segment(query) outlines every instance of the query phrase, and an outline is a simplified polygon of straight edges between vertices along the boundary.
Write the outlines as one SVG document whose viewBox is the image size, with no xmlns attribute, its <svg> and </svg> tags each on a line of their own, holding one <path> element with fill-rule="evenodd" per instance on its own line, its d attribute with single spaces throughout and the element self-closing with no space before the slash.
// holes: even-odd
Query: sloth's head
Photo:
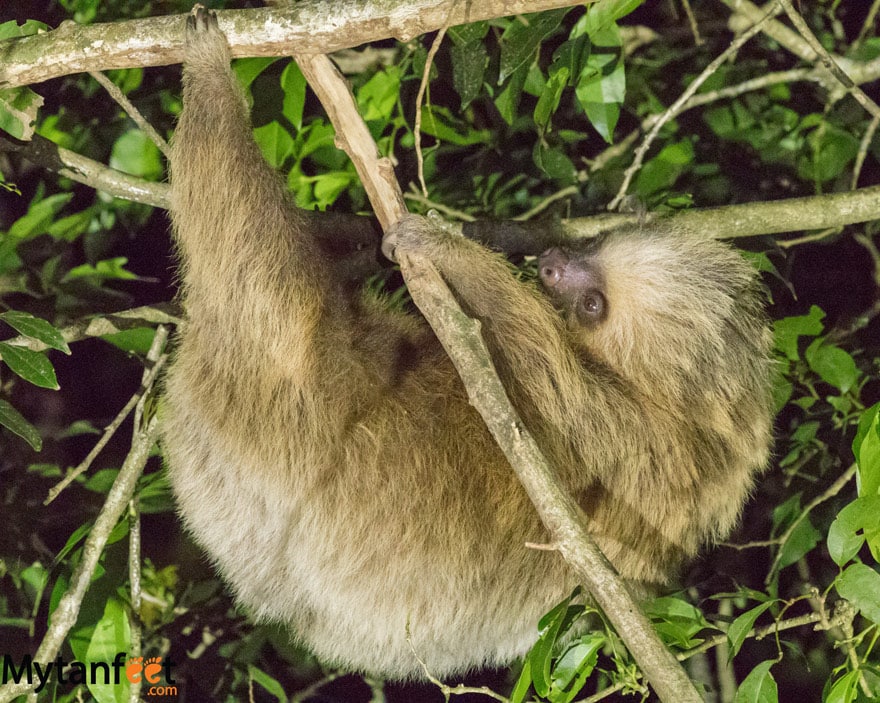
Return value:
<svg viewBox="0 0 880 703">
<path fill-rule="evenodd" d="M 577 342 L 587 353 L 647 390 L 685 399 L 710 388 L 723 391 L 751 387 L 767 388 L 769 335 L 763 310 L 761 287 L 754 269 L 731 247 L 704 237 L 630 231 L 605 235 L 582 245 L 549 249 L 539 259 L 539 273 L 542 284 L 563 315 Z"/>
</svg>

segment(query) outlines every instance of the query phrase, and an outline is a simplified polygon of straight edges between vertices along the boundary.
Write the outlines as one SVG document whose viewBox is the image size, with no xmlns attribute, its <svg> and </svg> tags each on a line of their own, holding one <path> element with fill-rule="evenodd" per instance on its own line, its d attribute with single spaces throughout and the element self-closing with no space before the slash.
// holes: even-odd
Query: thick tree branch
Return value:
<svg viewBox="0 0 880 703">
<path fill-rule="evenodd" d="M 234 56 L 277 56 L 300 52 L 323 54 L 373 41 L 395 37 L 405 40 L 440 28 L 516 14 L 546 10 L 578 4 L 570 0 L 485 0 L 475 3 L 452 0 L 410 0 L 400 3 L 381 3 L 370 0 L 340 0 L 330 3 L 319 0 L 306 0 L 289 7 L 218 11 L 218 21 L 227 38 Z M 129 21 L 81 26 L 66 22 L 53 31 L 0 43 L 0 87 L 11 87 L 39 82 L 74 73 L 122 68 L 167 65 L 181 62 L 183 57 L 183 38 L 179 30 L 184 15 L 172 15 Z"/>
</svg>

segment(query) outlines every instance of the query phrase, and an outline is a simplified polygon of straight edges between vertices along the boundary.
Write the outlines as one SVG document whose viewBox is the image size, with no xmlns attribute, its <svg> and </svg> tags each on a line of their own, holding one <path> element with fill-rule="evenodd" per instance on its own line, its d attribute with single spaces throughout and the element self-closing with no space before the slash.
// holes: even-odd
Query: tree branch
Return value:
<svg viewBox="0 0 880 703">
<path fill-rule="evenodd" d="M 322 54 L 392 37 L 405 40 L 440 28 L 516 14 L 541 11 L 579 4 L 570 0 L 483 0 L 479 3 L 461 2 L 457 0 L 409 0 L 404 3 L 377 3 L 371 0 L 339 0 L 329 3 L 319 0 L 306 0 L 288 7 L 217 11 L 218 21 L 229 42 L 233 56 L 277 56 L 300 52 Z M 175 64 L 183 60 L 183 37 L 179 30 L 185 15 L 169 15 L 128 21 L 80 26 L 68 21 L 52 31 L 0 43 L 0 87 L 14 87 L 80 72 Z"/>
</svg>

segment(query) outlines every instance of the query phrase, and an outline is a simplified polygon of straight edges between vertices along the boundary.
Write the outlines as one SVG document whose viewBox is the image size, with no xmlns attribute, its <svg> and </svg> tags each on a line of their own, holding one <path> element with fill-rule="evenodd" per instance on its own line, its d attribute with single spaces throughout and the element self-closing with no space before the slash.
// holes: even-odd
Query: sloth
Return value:
<svg viewBox="0 0 880 703">
<path fill-rule="evenodd" d="M 167 377 L 162 440 L 172 485 L 185 526 L 207 553 L 237 598 L 254 617 L 286 624 L 295 638 L 327 663 L 393 679 L 422 678 L 423 668 L 440 677 L 510 662 L 532 646 L 540 616 L 577 586 L 577 578 L 557 554 L 525 546 L 550 539 L 505 458 L 491 438 L 437 339 L 421 318 L 366 294 L 352 294 L 320 249 L 321 214 L 299 211 L 253 140 L 247 104 L 230 68 L 230 50 L 213 14 L 198 8 L 187 22 L 182 112 L 173 142 L 171 212 L 180 261 L 181 295 L 187 318 Z M 641 228 L 609 234 L 588 244 L 550 249 L 539 258 L 539 286 L 517 280 L 506 260 L 475 242 L 437 230 L 421 217 L 409 216 L 392 233 L 398 249 L 432 259 L 466 312 L 477 319 L 512 403 L 554 466 L 559 480 L 584 509 L 592 536 L 622 576 L 637 588 L 662 586 L 703 545 L 728 535 L 768 455 L 772 432 L 770 338 L 757 275 L 737 252 L 703 234 L 659 235 Z"/>
</svg>

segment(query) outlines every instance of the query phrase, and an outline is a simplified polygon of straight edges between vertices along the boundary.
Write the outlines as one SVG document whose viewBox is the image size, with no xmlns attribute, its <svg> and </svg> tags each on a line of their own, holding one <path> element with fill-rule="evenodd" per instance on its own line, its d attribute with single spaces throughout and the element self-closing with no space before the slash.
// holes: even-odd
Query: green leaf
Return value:
<svg viewBox="0 0 880 703">
<path fill-rule="evenodd" d="M 771 600 L 763 603 L 747 611 L 736 618 L 731 624 L 727 633 L 731 646 L 730 659 L 733 659 L 739 651 L 746 638 L 753 627 L 758 617 L 772 606 L 776 602 Z"/>
<path fill-rule="evenodd" d="M 484 20 L 468 24 L 455 26 L 450 28 L 447 33 L 455 45 L 462 45 L 474 42 L 480 41 L 487 35 L 489 28 L 489 22 Z"/>
<path fill-rule="evenodd" d="M 735 703 L 778 703 L 778 692 L 777 685 L 770 671 L 771 667 L 776 664 L 775 660 L 760 662 L 748 675 L 739 687 L 735 699 Z"/>
<path fill-rule="evenodd" d="M 29 19 L 24 21 L 20 26 L 14 19 L 0 24 L 0 41 L 7 39 L 21 37 L 35 34 L 41 31 L 48 31 L 48 25 L 38 21 Z"/>
<path fill-rule="evenodd" d="M 110 598 L 105 605 L 103 614 L 96 624 L 88 645 L 86 657 L 88 662 L 113 662 L 118 652 L 128 652 L 131 644 L 131 631 L 125 607 L 117 598 Z M 125 703 L 129 698 L 130 685 L 126 676 L 119 676 L 119 683 L 114 683 L 114 676 L 109 676 L 106 684 L 104 677 L 99 675 L 95 677 L 86 676 L 86 683 L 91 693 L 98 703 Z"/>
<path fill-rule="evenodd" d="M 687 648 L 695 645 L 702 641 L 694 637 L 701 631 L 712 628 L 699 609 L 682 599 L 669 596 L 656 598 L 645 605 L 645 613 L 652 619 L 658 632 L 663 636 L 664 641 L 674 644 L 682 648 Z"/>
<path fill-rule="evenodd" d="M 854 558 L 867 538 L 877 549 L 874 556 L 880 556 L 880 506 L 880 495 L 875 494 L 856 499 L 841 510 L 829 528 L 827 540 L 829 552 L 835 563 L 841 566 Z"/>
<path fill-rule="evenodd" d="M 42 447 L 42 439 L 35 427 L 24 418 L 11 404 L 0 398 L 0 424 L 16 435 L 23 439 L 36 451 L 40 451 Z"/>
<path fill-rule="evenodd" d="M 539 696 L 547 696 L 550 690 L 551 682 L 550 676 L 552 657 L 557 637 L 564 619 L 571 599 L 567 598 L 556 606 L 542 618 L 539 624 L 541 629 L 538 640 L 532 648 L 528 655 L 528 659 L 532 676 L 532 682 L 535 690 Z"/>
<path fill-rule="evenodd" d="M 589 633 L 568 647 L 559 658 L 553 668 L 550 698 L 556 703 L 570 703 L 581 690 L 594 669 L 598 659 L 598 653 L 606 640 L 605 635 L 598 633 Z"/>
<path fill-rule="evenodd" d="M 55 239 L 66 242 L 73 242 L 83 234 L 87 232 L 90 225 L 95 217 L 95 213 L 91 209 L 87 209 L 80 212 L 64 217 L 56 219 L 47 225 L 45 232 Z"/>
<path fill-rule="evenodd" d="M 254 80 L 269 66 L 278 60 L 280 57 L 249 57 L 235 60 L 232 64 L 232 69 L 238 81 L 243 88 L 249 88 Z"/>
<path fill-rule="evenodd" d="M 460 146 L 464 146 L 482 143 L 488 143 L 492 138 L 492 133 L 489 129 L 476 130 L 458 118 L 448 109 L 440 106 L 432 105 L 425 105 L 422 114 L 422 131 L 441 140 Z"/>
<path fill-rule="evenodd" d="M 32 239 L 47 232 L 57 214 L 74 196 L 70 193 L 61 193 L 36 201 L 32 201 L 27 213 L 12 224 L 0 241 L 0 262 L 4 261 L 9 254 L 15 250 L 19 243 Z"/>
<path fill-rule="evenodd" d="M 85 278 L 91 278 L 101 280 L 138 280 L 139 276 L 123 268 L 128 261 L 126 257 L 115 257 L 115 258 L 98 261 L 96 264 L 84 264 L 73 268 L 65 274 L 61 281 L 63 284 L 73 280 Z"/>
<path fill-rule="evenodd" d="M 529 658 L 527 657 L 523 663 L 522 669 L 515 685 L 510 695 L 510 699 L 511 703 L 523 703 L 532 683 L 531 670 Z"/>
<path fill-rule="evenodd" d="M 880 402 L 863 412 L 860 418 L 857 433 L 852 445 L 852 449 L 857 461 L 859 470 L 859 495 L 872 495 L 880 493 Z"/>
<path fill-rule="evenodd" d="M 248 665 L 248 672 L 250 677 L 272 695 L 281 703 L 286 703 L 288 699 L 285 693 L 283 686 L 275 679 L 253 665 Z"/>
<path fill-rule="evenodd" d="M 323 174 L 315 179 L 314 190 L 314 194 L 317 206 L 322 211 L 336 200 L 338 196 L 352 184 L 353 180 L 353 175 L 345 172 L 332 172 L 334 173 Z"/>
<path fill-rule="evenodd" d="M 650 195 L 659 191 L 672 187 L 687 166 L 693 162 L 694 156 L 693 143 L 688 139 L 666 145 L 659 154 L 647 162 L 640 171 L 636 181 L 636 187 L 639 194 L 644 195 Z"/>
<path fill-rule="evenodd" d="M 603 103 L 622 103 L 625 96 L 625 74 L 622 53 L 622 41 L 618 27 L 612 24 L 600 33 L 591 36 L 592 48 L 588 59 L 577 80 L 576 94 L 582 104 L 590 102 Z"/>
<path fill-rule="evenodd" d="M 379 120 L 388 122 L 399 99 L 401 75 L 400 69 L 394 66 L 390 66 L 372 76 L 357 92 L 357 102 L 359 110 L 365 121 Z"/>
<path fill-rule="evenodd" d="M 485 72 L 489 62 L 489 55 L 482 40 L 476 40 L 468 43 L 456 44 L 452 47 L 451 54 L 453 73 L 453 85 L 460 98 L 462 111 L 480 94 L 483 85 Z"/>
<path fill-rule="evenodd" d="M 801 178 L 822 182 L 836 178 L 847 168 L 858 152 L 859 140 L 848 132 L 827 123 L 823 123 L 808 136 L 807 143 L 810 148 L 810 153 L 801 157 L 798 162 L 798 173 Z"/>
<path fill-rule="evenodd" d="M 294 147 L 294 139 L 276 120 L 253 130 L 254 136 L 265 158 L 273 168 L 279 169 L 293 153 Z"/>
<path fill-rule="evenodd" d="M 101 339 L 124 351 L 145 355 L 151 347 L 155 334 L 155 328 L 149 327 L 138 327 L 101 336 Z"/>
<path fill-rule="evenodd" d="M 8 311 L 0 315 L 1 319 L 21 334 L 43 343 L 48 347 L 61 351 L 69 355 L 71 352 L 68 345 L 59 331 L 47 321 L 25 312 L 17 311 Z"/>
<path fill-rule="evenodd" d="M 512 125 L 517 116 L 517 112 L 526 79 L 530 71 L 530 67 L 525 64 L 512 75 L 504 88 L 493 101 L 495 105 L 502 117 L 508 125 Z M 540 69 L 535 69 L 540 72 Z"/>
<path fill-rule="evenodd" d="M 603 0 L 590 6 L 585 22 L 586 28 L 591 37 L 597 32 L 601 31 L 638 8 L 646 0 Z"/>
<path fill-rule="evenodd" d="M 568 8 L 561 9 L 519 16 L 510 23 L 502 35 L 500 42 L 501 46 L 501 53 L 499 75 L 499 82 L 503 81 L 524 64 L 530 63 L 535 56 L 538 47 L 544 39 L 557 29 Z"/>
<path fill-rule="evenodd" d="M 613 132 L 619 118 L 620 112 L 620 104 L 616 103 L 600 103 L 588 102 L 581 104 L 590 122 L 604 140 L 609 144 L 613 143 Z"/>
<path fill-rule="evenodd" d="M 818 544 L 822 537 L 821 533 L 815 528 L 808 517 L 799 523 L 787 540 L 781 547 L 781 555 L 778 562 L 778 569 L 780 570 L 795 563 L 808 553 Z"/>
<path fill-rule="evenodd" d="M 858 696 L 859 681 L 860 675 L 860 671 L 851 671 L 840 678 L 832 685 L 826 696 L 823 697 L 823 703 L 852 703 L 857 700 Z"/>
<path fill-rule="evenodd" d="M 811 369 L 815 372 L 826 382 L 834 386 L 845 393 L 857 383 L 859 374 L 855 361 L 849 353 L 839 347 L 827 344 L 823 338 L 818 338 L 811 343 L 805 351 L 804 357 Z"/>
<path fill-rule="evenodd" d="M 876 624 L 880 624 L 880 574 L 866 565 L 858 563 L 850 566 L 841 574 L 837 578 L 835 582 L 838 593 L 860 611 L 864 617 Z"/>
<path fill-rule="evenodd" d="M 813 305 L 807 315 L 786 317 L 773 323 L 776 348 L 790 360 L 795 361 L 800 358 L 798 351 L 798 340 L 800 336 L 809 336 L 813 337 L 821 334 L 824 328 L 822 322 L 826 314 L 817 306 Z"/>
<path fill-rule="evenodd" d="M 546 129 L 549 125 L 551 117 L 557 108 L 563 91 L 567 84 L 569 75 L 568 68 L 564 67 L 559 67 L 554 74 L 552 73 L 547 81 L 535 107 L 533 115 L 534 122 L 542 129 Z"/>
<path fill-rule="evenodd" d="M 42 97 L 26 86 L 16 88 L 0 89 L 0 128 L 18 140 L 29 141 L 33 136 L 37 113 L 44 102 Z"/>
<path fill-rule="evenodd" d="M 149 180 L 158 180 L 163 174 L 161 155 L 157 146 L 140 130 L 132 129 L 118 138 L 113 146 L 109 162 L 110 166 L 123 172 Z"/>
<path fill-rule="evenodd" d="M 291 61 L 282 72 L 280 82 L 284 94 L 282 106 L 282 113 L 298 131 L 302 128 L 302 121 L 306 95 L 306 89 L 307 83 L 299 67 L 295 61 Z"/>
<path fill-rule="evenodd" d="M 4 342 L 0 342 L 0 355 L 8 367 L 22 378 L 39 387 L 55 390 L 59 389 L 54 369 L 50 361 L 43 352 L 36 352 L 21 347 L 17 347 Z"/>
<path fill-rule="evenodd" d="M 563 151 L 554 147 L 548 147 L 540 141 L 537 141 L 533 149 L 533 160 L 536 166 L 553 178 L 564 183 L 570 183 L 574 182 L 576 174 L 576 170 L 573 163 Z"/>
</svg>

